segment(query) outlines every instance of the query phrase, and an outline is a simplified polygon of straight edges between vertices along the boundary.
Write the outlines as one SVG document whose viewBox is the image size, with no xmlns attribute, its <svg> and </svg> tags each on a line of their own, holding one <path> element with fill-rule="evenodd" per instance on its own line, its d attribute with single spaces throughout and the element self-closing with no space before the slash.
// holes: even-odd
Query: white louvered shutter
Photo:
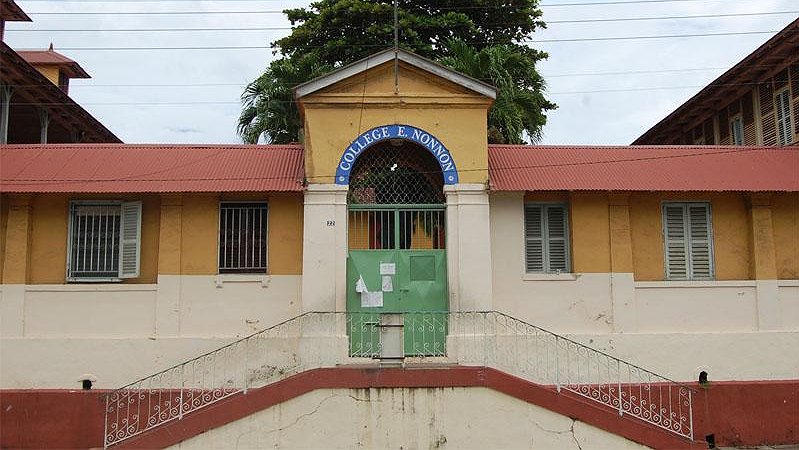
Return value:
<svg viewBox="0 0 799 450">
<path fill-rule="evenodd" d="M 141 220 L 142 202 L 126 202 L 121 205 L 120 257 L 119 272 L 119 278 L 135 278 L 139 276 L 140 270 L 140 249 L 141 227 Z"/>
<path fill-rule="evenodd" d="M 687 207 L 687 213 L 689 225 L 690 272 L 690 278 L 695 279 L 707 279 L 712 278 L 713 274 L 711 244 L 711 233 L 710 214 L 708 205 L 696 204 L 689 204 Z"/>
<path fill-rule="evenodd" d="M 526 272 L 544 272 L 544 264 L 543 213 L 543 207 L 539 205 L 527 205 L 525 208 L 525 242 Z"/>
<path fill-rule="evenodd" d="M 787 89 L 779 93 L 775 98 L 777 119 L 777 125 L 778 141 L 780 145 L 788 145 L 792 140 L 792 135 L 791 116 L 789 96 L 790 91 Z"/>
<path fill-rule="evenodd" d="M 562 205 L 548 205 L 546 208 L 547 248 L 547 255 L 548 257 L 547 272 L 568 272 L 567 231 L 566 207 Z"/>
<path fill-rule="evenodd" d="M 686 237 L 685 204 L 667 204 L 663 206 L 666 271 L 666 275 L 667 279 L 688 279 L 687 244 Z"/>
</svg>

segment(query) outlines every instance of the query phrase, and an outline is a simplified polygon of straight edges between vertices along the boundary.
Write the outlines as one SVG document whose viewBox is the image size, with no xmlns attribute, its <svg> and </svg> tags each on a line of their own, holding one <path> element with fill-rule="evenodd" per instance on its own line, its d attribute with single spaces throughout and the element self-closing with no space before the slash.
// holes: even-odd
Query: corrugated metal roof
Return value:
<svg viewBox="0 0 799 450">
<path fill-rule="evenodd" d="M 490 186 L 494 191 L 572 190 L 667 191 L 799 191 L 799 147 L 660 146 L 607 147 L 585 146 L 533 146 L 489 145 Z"/>
<path fill-rule="evenodd" d="M 66 71 L 68 76 L 72 78 L 91 78 L 85 70 L 75 61 L 57 52 L 51 48 L 40 50 L 18 50 L 17 54 L 27 62 L 32 65 L 53 65 L 63 67 Z"/>
<path fill-rule="evenodd" d="M 304 172 L 302 147 L 294 145 L 255 146 L 251 145 L 136 145 L 114 144 L 53 144 L 49 145 L 8 145 L 0 148 L 0 192 L 13 193 L 45 193 L 68 192 L 105 193 L 188 192 L 302 191 Z"/>
</svg>

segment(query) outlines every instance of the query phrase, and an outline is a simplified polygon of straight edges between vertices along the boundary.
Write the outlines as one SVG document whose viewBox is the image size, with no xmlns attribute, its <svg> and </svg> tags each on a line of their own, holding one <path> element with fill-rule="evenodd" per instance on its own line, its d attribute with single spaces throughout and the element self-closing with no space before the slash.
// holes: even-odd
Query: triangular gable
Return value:
<svg viewBox="0 0 799 450">
<path fill-rule="evenodd" d="M 388 49 L 309 81 L 295 87 L 294 92 L 297 99 L 301 98 L 324 89 L 344 80 L 394 60 L 396 54 L 398 60 L 413 67 L 441 78 L 491 99 L 495 99 L 497 91 L 493 86 L 459 73 L 430 60 L 403 50 Z"/>
</svg>

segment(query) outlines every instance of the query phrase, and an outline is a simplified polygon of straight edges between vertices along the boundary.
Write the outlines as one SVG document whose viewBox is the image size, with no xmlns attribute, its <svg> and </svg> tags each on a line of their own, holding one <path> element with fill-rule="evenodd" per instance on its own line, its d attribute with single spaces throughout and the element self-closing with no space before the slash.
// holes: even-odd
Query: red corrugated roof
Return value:
<svg viewBox="0 0 799 450">
<path fill-rule="evenodd" d="M 136 145 L 114 144 L 53 144 L 49 145 L 8 145 L 0 148 L 0 192 L 15 193 L 44 193 L 67 192 L 108 193 L 295 191 L 302 191 L 304 174 L 302 146 L 292 145 L 253 146 L 243 145 Z"/>
<path fill-rule="evenodd" d="M 664 191 L 799 191 L 799 147 L 647 146 L 619 147 L 567 146 L 531 146 L 489 145 L 490 189 L 500 191 L 576 190 Z"/>
<path fill-rule="evenodd" d="M 74 78 L 91 78 L 85 70 L 75 61 L 55 51 L 52 49 L 34 50 L 18 50 L 17 54 L 30 64 L 35 66 L 42 65 L 55 65 L 63 68 L 69 77 Z"/>
</svg>

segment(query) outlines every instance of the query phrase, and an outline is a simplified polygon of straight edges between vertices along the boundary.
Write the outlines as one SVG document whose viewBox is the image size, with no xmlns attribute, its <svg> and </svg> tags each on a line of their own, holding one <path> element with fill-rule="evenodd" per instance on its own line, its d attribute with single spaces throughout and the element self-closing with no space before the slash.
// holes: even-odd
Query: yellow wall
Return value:
<svg viewBox="0 0 799 450">
<path fill-rule="evenodd" d="M 60 71 L 58 67 L 38 65 L 34 65 L 34 67 L 51 82 L 56 85 L 60 84 L 59 83 L 59 75 Z"/>
<path fill-rule="evenodd" d="M 293 275 L 302 273 L 303 234 L 303 198 L 301 194 L 288 194 L 284 195 L 273 195 L 269 197 L 268 240 L 268 270 L 270 274 L 279 275 Z"/>
<path fill-rule="evenodd" d="M 49 194 L 35 196 L 31 203 L 31 224 L 30 257 L 32 261 L 29 268 L 28 279 L 29 284 L 60 284 L 65 282 L 67 253 L 69 200 L 99 199 L 108 200 L 142 200 L 141 270 L 138 278 L 122 280 L 127 283 L 155 283 L 157 274 L 159 219 L 159 198 L 155 196 L 138 197 L 130 196 L 71 196 L 67 194 Z"/>
<path fill-rule="evenodd" d="M 603 192 L 535 192 L 525 194 L 524 202 L 561 202 L 569 204 L 569 224 L 571 236 L 572 271 L 580 273 L 606 273 L 611 271 L 611 225 L 624 230 L 617 238 L 620 246 L 628 234 L 631 245 L 634 277 L 640 281 L 664 281 L 664 254 L 662 212 L 662 203 L 668 201 L 707 201 L 711 202 L 715 275 L 716 280 L 745 280 L 754 278 L 753 264 L 752 225 L 748 196 L 741 193 L 647 193 L 641 192 L 622 195 Z M 772 195 L 773 236 L 776 253 L 777 277 L 781 279 L 799 279 L 799 193 Z M 610 214 L 611 208 L 620 208 L 616 219 L 619 223 L 612 223 Z M 629 232 L 626 228 L 624 208 L 629 210 Z M 629 247 L 618 254 L 623 256 L 629 253 Z M 629 267 L 628 263 L 617 267 Z"/>
<path fill-rule="evenodd" d="M 30 201 L 30 225 L 27 255 L 27 269 L 18 277 L 31 284 L 65 284 L 67 252 L 69 201 L 82 199 L 142 200 L 142 204 L 141 277 L 122 281 L 129 283 L 156 283 L 159 270 L 159 260 L 163 267 L 162 274 L 212 275 L 217 273 L 218 215 L 220 200 L 263 200 L 269 203 L 268 228 L 268 270 L 271 275 L 300 274 L 302 269 L 303 203 L 302 194 L 229 194 L 212 194 L 179 196 L 178 216 L 167 214 L 162 224 L 162 198 L 156 195 L 138 196 L 74 196 L 67 194 L 34 195 Z M 4 261 L 6 252 L 6 225 L 8 221 L 8 200 L 4 197 L 0 216 L 1 238 L 0 258 Z M 177 232 L 169 234 L 170 227 L 177 227 Z M 166 250 L 159 255 L 159 245 Z M 171 203 L 174 196 L 166 195 Z M 162 226 L 166 232 L 162 237 Z"/>
<path fill-rule="evenodd" d="M 716 280 L 741 280 L 750 278 L 751 254 L 750 244 L 751 228 L 746 200 L 744 196 L 738 193 L 633 193 L 630 198 L 630 216 L 632 233 L 633 255 L 635 280 L 644 281 L 664 280 L 664 261 L 662 211 L 662 201 L 710 201 L 712 214 L 713 245 Z"/>
<path fill-rule="evenodd" d="M 772 196 L 772 216 L 775 240 L 777 279 L 799 279 L 799 193 L 788 193 Z"/>
<path fill-rule="evenodd" d="M 300 99 L 304 112 L 305 134 L 304 138 L 306 175 L 310 183 L 333 183 L 337 166 L 344 151 L 361 133 L 378 126 L 394 124 L 407 124 L 423 129 L 441 141 L 451 153 L 459 173 L 460 183 L 483 183 L 487 181 L 487 112 L 492 100 L 401 63 L 400 70 L 400 95 L 394 95 L 393 63 L 387 63 Z"/>
</svg>

